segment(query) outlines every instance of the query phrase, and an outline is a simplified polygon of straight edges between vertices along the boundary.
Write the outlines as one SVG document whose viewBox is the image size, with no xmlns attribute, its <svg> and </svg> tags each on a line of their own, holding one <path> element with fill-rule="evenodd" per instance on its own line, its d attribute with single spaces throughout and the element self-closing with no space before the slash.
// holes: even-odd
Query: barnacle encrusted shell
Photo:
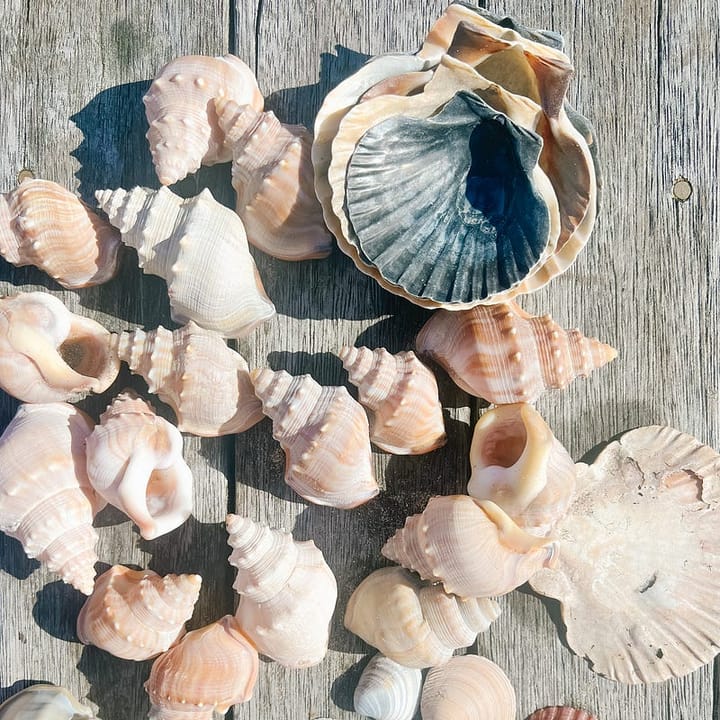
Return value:
<svg viewBox="0 0 720 720">
<path fill-rule="evenodd" d="M 379 653 L 372 658 L 363 671 L 356 687 L 353 698 L 354 709 L 358 714 L 379 720 L 412 720 L 419 706 L 422 675 L 419 669 L 405 667 Z"/>
<path fill-rule="evenodd" d="M 355 589 L 347 605 L 344 621 L 346 627 L 392 660 L 408 667 L 419 668 L 429 667 L 445 662 L 457 648 L 471 646 L 480 632 L 484 632 L 499 615 L 500 611 L 498 604 L 490 598 L 461 598 L 445 593 L 441 587 L 420 581 L 416 575 L 400 567 L 388 567 L 373 572 Z"/>
<path fill-rule="evenodd" d="M 694 438 L 669 427 L 651 426 L 634 429 L 607 445 L 592 465 L 578 464 L 576 499 L 565 516 L 557 523 L 558 556 L 555 568 L 542 570 L 530 580 L 535 591 L 560 600 L 570 648 L 589 660 L 595 672 L 623 683 L 650 683 L 682 676 L 713 660 L 720 646 L 720 617 L 716 611 L 720 580 L 716 569 L 720 561 L 720 519 L 717 508 L 720 497 L 720 455 Z"/>
<path fill-rule="evenodd" d="M 228 542 L 233 549 L 229 562 L 239 570 L 233 587 L 241 597 L 235 615 L 240 626 L 259 652 L 288 667 L 298 668 L 316 665 L 322 661 L 327 651 L 329 628 L 337 597 L 336 579 L 313 540 L 302 542 L 295 541 L 290 534 L 276 530 L 231 513 L 226 520 L 229 537 Z"/>
<path fill-rule="evenodd" d="M 63 687 L 47 684 L 35 684 L 24 689 L 12 696 L 0 706 L 0 720 L 99 720 L 91 709 L 79 703 L 77 699 Z"/>
<path fill-rule="evenodd" d="M 40 179 L 24 180 L 14 191 L 0 195 L 0 255 L 15 266 L 33 265 L 46 272 L 62 286 L 68 288 L 78 288 L 101 284 L 113 278 L 118 268 L 119 233 L 106 221 L 97 215 L 75 195 L 56 183 Z"/>
<path fill-rule="evenodd" d="M 185 634 L 184 624 L 192 615 L 202 581 L 200 575 L 170 574 L 163 577 L 151 570 L 135 570 L 116 564 L 97 578 L 93 592 L 81 609 L 77 622 L 77 633 L 81 642 L 94 645 L 120 658 L 140 661 L 152 658 L 167 650 Z"/>
<path fill-rule="evenodd" d="M 308 375 L 294 377 L 284 371 L 275 372 L 266 368 L 251 371 L 251 375 L 257 395 L 263 403 L 263 412 L 273 420 L 273 437 L 279 441 L 286 454 L 285 480 L 299 495 L 313 503 L 347 509 L 363 504 L 379 493 L 379 489 L 372 468 L 368 421 L 362 406 L 352 398 L 345 387 L 322 387 Z"/>
<path fill-rule="evenodd" d="M 180 526 L 191 515 L 193 504 L 193 475 L 183 457 L 183 440 L 179 430 L 163 418 L 157 416 L 150 405 L 131 391 L 125 391 L 116 397 L 100 418 L 100 422 L 87 440 L 87 468 L 89 481 L 97 493 L 107 501 L 127 514 L 138 527 L 142 536 L 149 541 Z"/>
<path fill-rule="evenodd" d="M 123 189 L 97 191 L 96 198 L 112 224 L 120 229 L 122 241 L 137 250 L 140 267 L 148 274 L 158 275 L 167 281 L 172 320 L 182 323 L 192 320 L 202 327 L 232 338 L 243 336 L 275 314 L 275 308 L 265 293 L 259 274 L 249 250 L 242 222 L 236 214 L 216 201 L 207 188 L 191 199 L 183 199 L 164 187 L 157 191 L 138 187 L 128 191 Z"/>
<path fill-rule="evenodd" d="M 393 355 L 383 348 L 372 350 L 365 347 L 355 348 L 346 346 L 340 350 L 339 355 L 353 385 L 358 387 L 359 400 L 370 412 L 370 437 L 373 443 L 385 450 L 396 454 L 422 454 L 443 446 L 447 440 L 436 380 L 432 372 L 420 362 L 412 351 L 403 352 Z"/>
<path fill-rule="evenodd" d="M 488 306 L 479 306 L 465 311 L 451 312 L 440 310 L 433 314 L 417 336 L 416 347 L 419 352 L 429 356 L 445 368 L 457 385 L 467 392 L 496 404 L 534 401 L 547 389 L 565 388 L 576 376 L 584 377 L 614 359 L 617 353 L 613 348 L 593 338 L 587 338 L 577 329 L 565 330 L 548 315 L 532 316 L 513 302 Z"/>
<path fill-rule="evenodd" d="M 530 715 L 526 720 L 597 720 L 597 718 L 586 711 L 568 706 L 554 706 L 537 710 Z"/>
</svg>

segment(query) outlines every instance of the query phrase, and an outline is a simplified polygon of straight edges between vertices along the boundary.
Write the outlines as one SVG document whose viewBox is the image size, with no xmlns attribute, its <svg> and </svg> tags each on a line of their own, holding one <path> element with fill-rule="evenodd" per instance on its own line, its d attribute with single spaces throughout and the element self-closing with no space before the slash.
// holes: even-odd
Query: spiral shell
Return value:
<svg viewBox="0 0 720 720">
<path fill-rule="evenodd" d="M 85 718 L 92 720 L 99 720 L 91 709 L 79 703 L 75 697 L 63 687 L 47 684 L 35 684 L 24 689 L 12 696 L 0 706 L 0 720 L 81 720 Z"/>
<path fill-rule="evenodd" d="M 596 717 L 583 710 L 567 706 L 554 706 L 537 710 L 530 715 L 526 720 L 598 720 Z"/>
<path fill-rule="evenodd" d="M 353 702 L 355 710 L 358 714 L 379 720 L 412 720 L 419 706 L 422 675 L 419 669 L 405 667 L 382 655 L 378 654 L 372 658 L 362 673 L 354 693 Z"/>
</svg>

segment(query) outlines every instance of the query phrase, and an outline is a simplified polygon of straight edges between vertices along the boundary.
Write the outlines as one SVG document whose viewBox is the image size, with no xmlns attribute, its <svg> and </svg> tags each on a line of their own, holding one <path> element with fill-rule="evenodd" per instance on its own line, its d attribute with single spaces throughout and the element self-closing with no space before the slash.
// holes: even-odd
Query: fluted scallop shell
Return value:
<svg viewBox="0 0 720 720">
<path fill-rule="evenodd" d="M 412 573 L 400 567 L 388 567 L 373 572 L 355 589 L 347 605 L 344 621 L 346 627 L 389 658 L 407 667 L 418 668 L 430 667 L 447 661 L 456 649 L 469 646 L 476 640 L 478 633 L 484 632 L 499 615 L 500 611 L 498 604 L 490 598 L 461 598 L 445 593 L 440 586 L 422 582 Z"/>
<path fill-rule="evenodd" d="M 465 597 L 488 597 L 506 594 L 525 582 L 540 569 L 553 563 L 556 552 L 555 544 L 549 539 L 531 535 L 516 525 L 494 502 L 478 501 L 470 497 L 457 495 L 431 498 L 423 512 L 408 518 L 403 528 L 387 541 L 381 553 L 389 559 L 417 572 L 424 579 L 442 583 L 446 592 Z"/>
<path fill-rule="evenodd" d="M 0 388 L 24 402 L 51 402 L 68 400 L 77 401 L 89 392 L 101 392 L 111 385 L 119 371 L 119 362 L 111 350 L 109 332 L 98 323 L 70 312 L 59 299 L 45 292 L 30 292 L 0 299 Z"/>
<path fill-rule="evenodd" d="M 138 527 L 143 538 L 151 540 L 180 526 L 191 515 L 193 504 L 193 475 L 183 457 L 183 440 L 179 430 L 163 418 L 157 416 L 151 406 L 131 391 L 125 391 L 116 397 L 100 418 L 100 422 L 87 440 L 87 464 L 88 478 L 95 491 L 109 503 L 126 513 Z"/>
<path fill-rule="evenodd" d="M 167 650 L 185 634 L 185 622 L 190 619 L 200 591 L 201 577 L 197 575 L 180 575 L 170 574 L 163 577 L 151 570 L 135 570 L 116 564 L 97 578 L 92 595 L 87 599 L 78 617 L 77 633 L 81 642 L 94 645 L 120 658 L 140 661 L 152 658 Z"/>
<path fill-rule="evenodd" d="M 221 57 L 187 56 L 176 58 L 162 68 L 143 99 L 149 126 L 147 137 L 158 177 L 163 185 L 170 185 L 199 169 L 202 164 L 207 165 L 232 160 L 232 149 L 225 144 L 224 134 L 219 125 L 213 99 L 218 98 L 229 98 L 242 105 L 246 104 L 261 112 L 264 102 L 252 70 L 243 62 L 232 54 Z"/>
<path fill-rule="evenodd" d="M 0 706 L 0 720 L 80 720 L 86 718 L 90 720 L 99 720 L 91 709 L 79 703 L 77 699 L 63 687 L 47 684 L 35 684 L 24 689 L 12 696 Z"/>
<path fill-rule="evenodd" d="M 270 255 L 285 260 L 301 260 L 327 257 L 332 250 L 332 238 L 324 224 L 320 205 L 315 194 L 311 154 L 312 136 L 305 127 L 280 123 L 272 112 L 260 112 L 232 101 L 223 99 L 215 102 L 220 125 L 233 152 L 233 185 L 237 194 L 237 213 L 243 220 L 249 242 Z"/>
<path fill-rule="evenodd" d="M 283 371 L 275 372 L 266 368 L 250 372 L 256 394 L 263 404 L 263 412 L 273 420 L 273 437 L 280 442 L 286 454 L 285 480 L 299 495 L 313 503 L 347 509 L 363 504 L 379 493 L 379 489 L 372 468 L 368 421 L 362 406 L 353 399 L 344 387 L 322 387 L 308 375 L 294 377 Z"/>
<path fill-rule="evenodd" d="M 517 304 L 511 302 L 490 306 L 479 306 L 466 311 L 450 312 L 441 310 L 433 314 L 417 336 L 416 347 L 419 352 L 429 356 L 445 368 L 457 385 L 467 392 L 496 404 L 534 401 L 547 389 L 565 388 L 576 377 L 586 377 L 594 370 L 613 360 L 617 353 L 613 348 L 593 338 L 587 338 L 578 329 L 564 330 L 548 315 L 535 317 L 522 310 Z"/>
<path fill-rule="evenodd" d="M 560 600 L 570 648 L 590 661 L 594 671 L 622 683 L 658 682 L 685 675 L 714 659 L 720 647 L 720 617 L 716 611 L 720 588 L 720 578 L 716 570 L 720 561 L 720 527 L 718 505 L 720 498 L 720 455 L 694 438 L 669 427 L 649 426 L 630 431 L 606 446 L 592 465 L 578 464 L 576 499 L 565 516 L 557 523 L 558 555 L 556 567 L 542 570 L 530 580 L 535 591 Z"/>
<path fill-rule="evenodd" d="M 235 213 L 214 200 L 207 188 L 193 198 L 183 199 L 164 187 L 157 191 L 137 187 L 131 190 L 103 190 L 96 193 L 99 204 L 107 214 L 111 223 L 120 229 L 122 241 L 137 250 L 139 263 L 145 273 L 160 276 L 167 281 L 172 320 L 182 323 L 192 320 L 202 327 L 213 330 L 226 337 L 241 337 L 275 314 L 275 309 L 265 292 L 253 259 L 250 254 L 242 222 Z"/>
<path fill-rule="evenodd" d="M 422 674 L 419 669 L 404 667 L 379 653 L 371 659 L 361 675 L 353 697 L 354 709 L 358 714 L 379 720 L 412 720 L 419 706 Z"/>
<path fill-rule="evenodd" d="M 526 720 L 597 720 L 597 718 L 586 711 L 568 706 L 554 706 L 537 710 L 530 715 Z"/>
<path fill-rule="evenodd" d="M 291 535 L 268 527 L 231 513 L 227 518 L 228 542 L 233 549 L 229 562 L 239 570 L 233 586 L 241 597 L 235 615 L 240 626 L 259 652 L 288 667 L 298 668 L 316 665 L 322 661 L 327 651 L 329 628 L 337 597 L 336 581 L 321 552 L 311 540 L 303 542 L 294 541 Z"/>
<path fill-rule="evenodd" d="M 488 659 L 473 655 L 452 657 L 446 664 L 432 669 L 428 674 L 423 687 L 421 699 L 421 712 L 423 720 L 516 720 L 516 699 L 515 692 L 507 676 L 500 667 Z"/>
<path fill-rule="evenodd" d="M 397 454 L 422 454 L 443 446 L 447 440 L 436 380 L 432 372 L 420 362 L 412 351 L 392 354 L 383 348 L 372 350 L 365 347 L 343 347 L 339 354 L 345 368 L 348 372 L 350 382 L 357 387 L 360 402 L 370 412 L 370 437 L 373 443 L 389 452 Z"/>
<path fill-rule="evenodd" d="M 564 515 L 571 502 L 575 487 L 575 464 L 565 448 L 555 437 L 539 413 L 527 402 L 499 406 L 488 411 L 478 420 L 474 430 L 470 451 L 471 477 L 467 488 L 468 494 L 479 500 L 490 500 L 502 508 L 518 525 L 535 534 L 547 534 L 558 519 Z"/>
<path fill-rule="evenodd" d="M 113 278 L 118 268 L 119 233 L 72 193 L 54 182 L 40 179 L 24 180 L 14 191 L 0 195 L 0 255 L 15 266 L 32 265 L 41 269 L 66 288 L 78 288 L 101 284 Z"/>
<path fill-rule="evenodd" d="M 259 662 L 257 652 L 241 631 L 235 619 L 229 614 L 205 627 L 187 633 L 177 645 L 156 659 L 152 667 L 150 675 L 144 686 L 151 702 L 149 720 L 212 720 L 214 713 L 225 714 L 233 704 L 246 702 L 251 698 L 257 678 Z"/>
<path fill-rule="evenodd" d="M 93 428 L 92 420 L 79 409 L 64 403 L 21 405 L 0 438 L 0 530 L 20 541 L 28 557 L 38 559 L 65 581 L 87 595 L 92 592 L 97 558 L 95 547 L 98 537 L 92 525 L 94 515 L 104 504 L 91 487 L 86 474 L 85 443 Z"/>
</svg>

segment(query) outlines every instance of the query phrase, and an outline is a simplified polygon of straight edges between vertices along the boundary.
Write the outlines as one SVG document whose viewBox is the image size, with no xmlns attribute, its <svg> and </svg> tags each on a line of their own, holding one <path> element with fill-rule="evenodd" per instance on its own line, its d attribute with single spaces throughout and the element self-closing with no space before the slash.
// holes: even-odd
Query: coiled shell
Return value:
<svg viewBox="0 0 720 720">
<path fill-rule="evenodd" d="M 527 720 L 597 720 L 597 718 L 586 711 L 566 706 L 554 706 L 537 710 L 528 717 Z"/>
<path fill-rule="evenodd" d="M 90 708 L 80 704 L 75 697 L 62 687 L 46 684 L 36 684 L 23 689 L 0 705 L 0 720 L 80 720 L 85 719 L 98 720 Z"/>
<path fill-rule="evenodd" d="M 371 659 L 361 675 L 353 697 L 354 709 L 358 714 L 379 720 L 412 720 L 419 706 L 422 674 L 419 669 L 407 668 L 382 655 L 378 654 Z"/>
</svg>

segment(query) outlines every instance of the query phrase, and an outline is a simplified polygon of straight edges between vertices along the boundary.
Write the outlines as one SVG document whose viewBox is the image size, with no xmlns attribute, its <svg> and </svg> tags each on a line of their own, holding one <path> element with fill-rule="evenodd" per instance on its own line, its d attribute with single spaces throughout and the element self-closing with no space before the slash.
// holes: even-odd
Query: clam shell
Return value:
<svg viewBox="0 0 720 720">
<path fill-rule="evenodd" d="M 90 720 L 98 720 L 91 709 L 79 703 L 75 697 L 62 687 L 46 684 L 36 684 L 23 689 L 0 705 L 0 720 L 80 720 L 86 718 Z"/>
<path fill-rule="evenodd" d="M 379 720 L 412 720 L 419 706 L 422 675 L 420 670 L 405 667 L 382 655 L 378 654 L 371 659 L 361 675 L 353 697 L 354 709 L 358 714 Z"/>
<path fill-rule="evenodd" d="M 554 706 L 537 710 L 530 715 L 526 720 L 597 720 L 597 718 L 586 711 L 568 706 Z"/>
</svg>

